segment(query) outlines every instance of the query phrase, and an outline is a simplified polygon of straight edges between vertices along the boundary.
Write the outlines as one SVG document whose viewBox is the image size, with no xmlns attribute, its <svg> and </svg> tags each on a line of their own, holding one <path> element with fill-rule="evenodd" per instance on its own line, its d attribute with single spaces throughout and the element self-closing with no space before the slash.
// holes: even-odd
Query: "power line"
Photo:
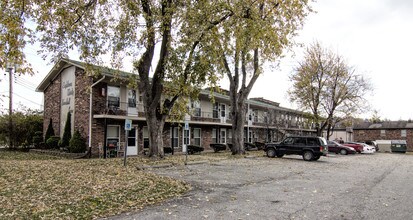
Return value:
<svg viewBox="0 0 413 220">
<path fill-rule="evenodd" d="M 16 81 L 16 85 L 17 84 L 26 88 L 30 90 L 35 91 L 35 88 L 29 85 Z"/>
<path fill-rule="evenodd" d="M 36 84 L 33 83 L 21 77 L 16 77 L 15 79 L 19 81 L 23 82 L 30 85 L 34 87 L 36 87 Z"/>
<path fill-rule="evenodd" d="M 25 100 L 37 105 L 41 106 L 43 105 L 38 103 L 31 101 L 33 100 L 26 99 L 25 97 L 21 96 L 18 94 L 14 92 L 13 93 L 13 94 Z"/>
</svg>

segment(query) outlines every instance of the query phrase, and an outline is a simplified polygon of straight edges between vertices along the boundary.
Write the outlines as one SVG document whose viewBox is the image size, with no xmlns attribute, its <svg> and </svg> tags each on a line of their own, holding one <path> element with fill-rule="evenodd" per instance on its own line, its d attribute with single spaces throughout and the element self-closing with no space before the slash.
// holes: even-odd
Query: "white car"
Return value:
<svg viewBox="0 0 413 220">
<path fill-rule="evenodd" d="M 374 146 L 371 146 L 364 143 L 358 143 L 363 145 L 363 149 L 362 153 L 371 154 L 376 152 L 376 150 Z"/>
</svg>

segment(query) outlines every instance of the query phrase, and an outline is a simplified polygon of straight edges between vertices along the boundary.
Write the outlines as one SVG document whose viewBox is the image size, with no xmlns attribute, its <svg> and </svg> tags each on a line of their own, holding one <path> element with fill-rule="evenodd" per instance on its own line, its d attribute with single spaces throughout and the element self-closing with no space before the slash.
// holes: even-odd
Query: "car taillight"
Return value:
<svg viewBox="0 0 413 220">
<path fill-rule="evenodd" d="M 324 147 L 322 146 L 320 146 L 320 152 L 323 152 L 324 151 Z"/>
</svg>

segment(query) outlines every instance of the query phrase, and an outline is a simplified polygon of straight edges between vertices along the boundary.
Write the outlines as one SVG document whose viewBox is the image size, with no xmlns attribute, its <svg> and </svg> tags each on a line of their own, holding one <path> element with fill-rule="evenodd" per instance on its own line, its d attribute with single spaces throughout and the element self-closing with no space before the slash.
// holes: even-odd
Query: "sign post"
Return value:
<svg viewBox="0 0 413 220">
<path fill-rule="evenodd" d="M 190 120 L 190 116 L 188 115 L 186 115 L 185 118 L 185 123 L 184 128 L 185 132 L 189 130 L 189 123 L 188 121 Z M 184 144 L 185 150 L 185 163 L 183 164 L 187 165 L 188 149 L 188 148 L 187 144 Z"/>
<path fill-rule="evenodd" d="M 132 126 L 132 120 L 128 119 L 125 119 L 125 133 L 124 150 L 124 166 L 126 166 L 127 151 L 127 147 L 129 131 L 131 130 Z"/>
</svg>

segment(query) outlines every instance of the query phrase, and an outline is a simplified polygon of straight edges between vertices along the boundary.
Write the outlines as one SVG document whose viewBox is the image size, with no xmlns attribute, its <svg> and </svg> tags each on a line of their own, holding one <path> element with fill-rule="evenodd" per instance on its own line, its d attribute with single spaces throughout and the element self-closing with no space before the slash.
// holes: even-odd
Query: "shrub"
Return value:
<svg viewBox="0 0 413 220">
<path fill-rule="evenodd" d="M 74 153 L 84 153 L 86 150 L 86 143 L 84 138 L 83 138 L 78 130 L 77 129 L 73 136 L 70 140 L 69 145 L 69 149 L 68 147 L 69 152 Z"/>
<path fill-rule="evenodd" d="M 65 125 L 62 139 L 60 145 L 59 143 L 59 147 L 64 148 L 68 147 L 69 145 L 69 141 L 70 141 L 72 136 L 71 133 L 71 115 L 70 110 L 67 115 L 67 117 Z"/>
<path fill-rule="evenodd" d="M 58 149 L 58 144 L 60 140 L 60 137 L 58 136 L 51 136 L 48 140 L 47 138 L 46 145 L 48 149 Z"/>
<path fill-rule="evenodd" d="M 48 127 L 46 131 L 45 138 L 46 142 L 51 136 L 55 136 L 55 134 L 52 124 L 52 119 L 50 118 Z"/>
<path fill-rule="evenodd" d="M 40 147 L 40 143 L 43 142 L 43 135 L 41 134 L 44 134 L 40 131 L 36 131 L 38 132 L 35 132 L 35 137 L 34 135 L 32 139 L 32 143 L 33 143 L 35 148 L 39 148 Z"/>
</svg>

